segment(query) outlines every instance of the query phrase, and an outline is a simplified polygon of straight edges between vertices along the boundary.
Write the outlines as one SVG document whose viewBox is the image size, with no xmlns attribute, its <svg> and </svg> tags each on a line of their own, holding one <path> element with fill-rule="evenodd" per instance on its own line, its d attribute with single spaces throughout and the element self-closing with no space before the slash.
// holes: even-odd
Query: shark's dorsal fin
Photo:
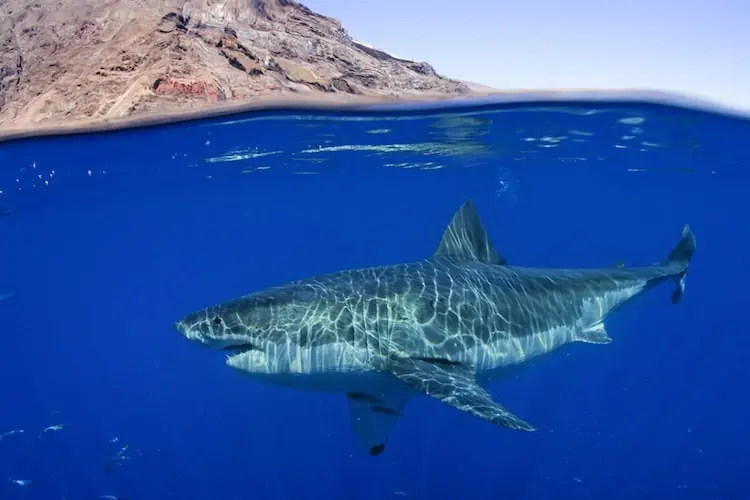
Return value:
<svg viewBox="0 0 750 500">
<path fill-rule="evenodd" d="M 434 257 L 443 257 L 463 261 L 476 261 L 500 265 L 506 264 L 506 260 L 494 250 L 484 227 L 478 215 L 473 201 L 469 200 L 463 204 L 454 216 L 451 222 L 445 230 Z"/>
</svg>

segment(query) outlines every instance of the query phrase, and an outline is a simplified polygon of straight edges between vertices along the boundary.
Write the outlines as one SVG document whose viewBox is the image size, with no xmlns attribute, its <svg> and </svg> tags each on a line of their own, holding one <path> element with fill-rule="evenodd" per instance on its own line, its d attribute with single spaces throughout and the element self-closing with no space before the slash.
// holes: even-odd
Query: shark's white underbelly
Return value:
<svg viewBox="0 0 750 500">
<path fill-rule="evenodd" d="M 388 375 L 375 371 L 371 366 L 367 350 L 344 343 L 333 343 L 309 348 L 303 348 L 293 345 L 270 345 L 263 351 L 249 351 L 227 358 L 227 365 L 251 375 L 255 378 L 268 383 L 306 390 L 341 392 L 366 392 L 383 384 L 382 378 Z"/>
<path fill-rule="evenodd" d="M 512 368 L 517 367 L 533 359 L 556 350 L 565 345 L 575 341 L 577 332 L 576 328 L 561 326 L 544 331 L 518 338 L 514 338 L 496 343 L 488 346 L 478 346 L 475 355 L 476 363 L 476 370 L 480 378 L 490 380 L 502 377 L 510 373 Z"/>
</svg>

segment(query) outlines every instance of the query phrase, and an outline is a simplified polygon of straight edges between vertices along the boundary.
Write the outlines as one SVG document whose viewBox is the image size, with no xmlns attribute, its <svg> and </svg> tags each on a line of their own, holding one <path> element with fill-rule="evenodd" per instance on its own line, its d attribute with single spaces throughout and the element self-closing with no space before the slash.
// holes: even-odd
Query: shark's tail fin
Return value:
<svg viewBox="0 0 750 500">
<path fill-rule="evenodd" d="M 684 293 L 685 285 L 685 279 L 688 268 L 696 248 L 696 242 L 695 237 L 689 226 L 685 225 L 682 230 L 680 239 L 676 246 L 670 253 L 664 264 L 677 267 L 679 269 L 674 275 L 674 280 L 678 286 L 672 294 L 672 303 L 678 303 Z"/>
</svg>

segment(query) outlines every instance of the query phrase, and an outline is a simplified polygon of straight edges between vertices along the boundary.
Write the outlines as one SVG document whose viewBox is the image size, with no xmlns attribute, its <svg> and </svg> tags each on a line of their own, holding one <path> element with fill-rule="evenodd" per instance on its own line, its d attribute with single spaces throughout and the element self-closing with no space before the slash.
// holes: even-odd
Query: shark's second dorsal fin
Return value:
<svg viewBox="0 0 750 500">
<path fill-rule="evenodd" d="M 506 264 L 506 260 L 494 250 L 484 227 L 478 215 L 473 201 L 469 200 L 463 204 L 454 216 L 451 222 L 445 230 L 434 257 L 444 257 L 464 261 L 476 261 L 500 265 Z"/>
</svg>

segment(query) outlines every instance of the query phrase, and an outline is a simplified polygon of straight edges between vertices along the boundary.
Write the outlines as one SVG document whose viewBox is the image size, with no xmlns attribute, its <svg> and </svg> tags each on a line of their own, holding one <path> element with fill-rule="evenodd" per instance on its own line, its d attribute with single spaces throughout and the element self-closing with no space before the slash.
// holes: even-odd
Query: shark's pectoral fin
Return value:
<svg viewBox="0 0 750 500">
<path fill-rule="evenodd" d="M 370 455 L 377 456 L 384 450 L 389 432 L 400 415 L 404 401 L 386 396 L 375 396 L 363 393 L 348 393 L 350 418 L 353 431 L 361 443 Z"/>
<path fill-rule="evenodd" d="M 495 424 L 515 430 L 534 431 L 534 427 L 511 413 L 503 407 L 492 400 L 491 396 L 481 387 L 477 384 L 473 372 L 465 367 L 441 360 L 404 358 L 394 358 L 389 361 L 388 370 L 404 383 L 425 393 L 449 405 Z"/>
<path fill-rule="evenodd" d="M 596 325 L 581 332 L 576 336 L 576 340 L 587 343 L 598 344 L 608 344 L 612 342 L 612 340 L 608 335 L 603 323 L 597 323 Z"/>
</svg>

